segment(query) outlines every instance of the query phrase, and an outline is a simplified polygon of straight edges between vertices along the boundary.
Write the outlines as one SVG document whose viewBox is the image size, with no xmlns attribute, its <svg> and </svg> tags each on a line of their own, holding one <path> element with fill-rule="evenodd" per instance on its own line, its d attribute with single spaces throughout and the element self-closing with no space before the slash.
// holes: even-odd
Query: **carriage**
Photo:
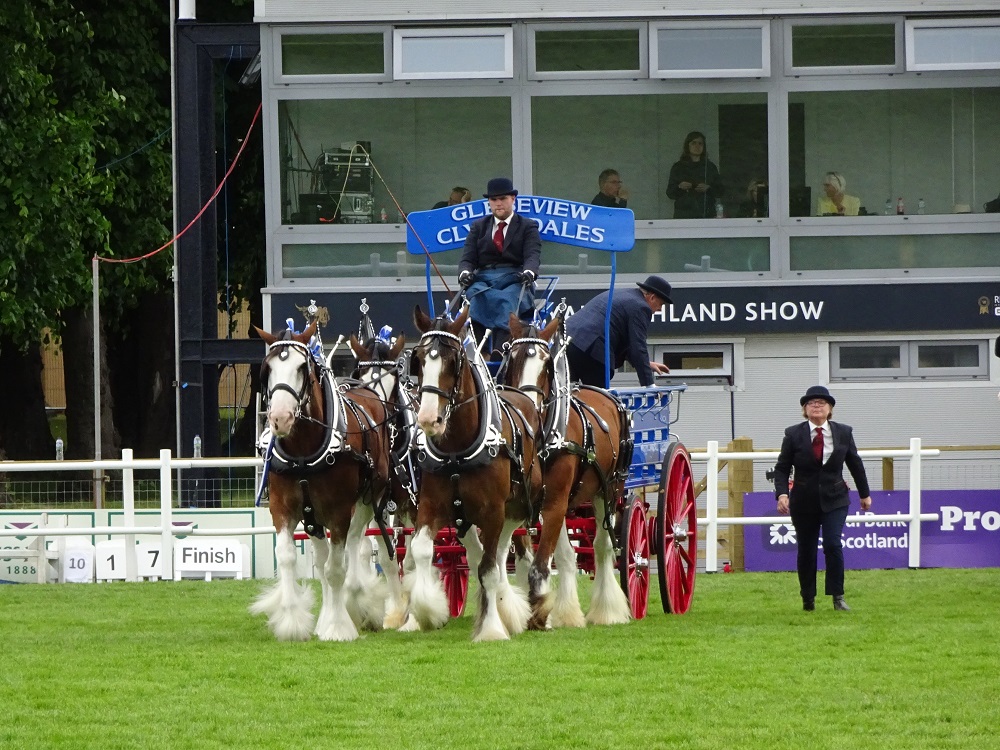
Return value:
<svg viewBox="0 0 1000 750">
<path fill-rule="evenodd" d="M 381 538 L 379 565 L 399 601 L 409 597 L 409 617 L 396 610 L 392 624 L 406 630 L 437 627 L 464 610 L 470 569 L 479 570 L 481 603 L 473 640 L 501 639 L 529 627 L 584 624 L 561 605 L 566 582 L 573 585 L 566 601 L 575 600 L 575 567 L 596 578 L 588 620 L 603 624 L 647 615 L 651 560 L 655 555 L 663 610 L 681 615 L 691 606 L 697 559 L 697 524 L 690 458 L 684 447 L 670 436 L 671 406 L 682 387 L 658 386 L 610 391 L 553 385 L 551 400 L 495 384 L 496 375 L 478 353 L 482 344 L 464 332 L 467 312 L 427 316 L 418 309 L 414 319 L 422 335 L 418 344 L 401 356 L 402 341 L 385 336 L 379 351 L 375 337 L 354 337 L 351 342 L 362 378 L 372 390 L 384 384 L 395 367 L 395 383 L 404 383 L 412 361 L 417 391 L 399 411 L 416 413 L 420 426 L 400 443 L 401 426 L 376 436 L 376 424 L 389 424 L 390 414 L 356 416 L 357 428 L 372 442 L 383 441 L 391 468 L 379 475 L 359 460 L 354 485 L 368 487 L 370 510 L 355 514 L 366 523 L 374 517 L 378 526 L 363 533 Z M 322 551 L 323 559 L 341 561 L 324 576 L 321 638 L 350 640 L 357 632 L 329 625 L 344 620 L 350 606 L 333 595 L 364 587 L 363 575 L 351 573 L 350 561 L 366 551 L 351 546 L 348 522 L 341 517 L 339 529 L 330 529 L 334 555 Z M 284 609 L 300 607 L 287 582 L 279 583 L 255 605 L 255 611 L 268 613 L 279 639 Z M 560 316 L 541 332 L 533 328 L 520 338 L 532 354 L 558 361 Z M 517 601 L 505 572 L 524 559 L 529 592 L 527 612 Z M 465 405 L 475 421 L 469 428 L 474 448 L 456 450 L 456 409 Z M 564 403 L 559 438 L 568 437 L 574 424 L 579 435 L 554 446 L 547 443 L 553 403 Z M 504 509 L 519 492 L 528 520 L 504 518 Z M 553 597 L 547 586 L 552 559 L 559 572 L 559 593 Z M 267 386 L 279 395 L 302 393 L 304 384 Z M 570 467 L 562 498 L 557 478 L 559 462 Z M 393 559 L 405 572 L 405 596 L 390 565 Z M 606 583 L 613 568 L 621 581 L 617 596 Z M 290 638 L 306 637 L 301 615 Z M 615 411 L 601 413 L 602 400 L 611 402 Z M 327 594 L 337 601 L 332 612 L 326 609 Z M 433 313 L 428 253 L 428 299 Z M 366 614 L 350 611 L 350 618 L 362 622 Z M 646 498 L 656 488 L 656 508 Z M 386 499 L 375 501 L 376 484 Z M 594 615 L 606 598 L 609 609 Z M 275 517 L 276 528 L 289 519 Z M 612 289 L 616 271 L 612 252 Z M 479 533 L 466 534 L 474 524 Z"/>
</svg>

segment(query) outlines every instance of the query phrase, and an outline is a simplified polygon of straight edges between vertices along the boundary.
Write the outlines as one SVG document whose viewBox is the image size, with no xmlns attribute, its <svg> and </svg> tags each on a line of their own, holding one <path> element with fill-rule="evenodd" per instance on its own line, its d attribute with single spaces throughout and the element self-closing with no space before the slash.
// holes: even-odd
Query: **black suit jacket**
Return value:
<svg viewBox="0 0 1000 750">
<path fill-rule="evenodd" d="M 492 240 L 494 216 L 491 214 L 474 222 L 465 241 L 462 257 L 459 264 L 459 273 L 465 270 L 473 271 L 488 266 L 510 266 L 522 270 L 532 270 L 537 276 L 539 271 L 541 242 L 537 224 L 531 220 L 514 213 L 506 230 L 503 253 L 498 253 Z"/>
<path fill-rule="evenodd" d="M 790 512 L 828 511 L 849 505 L 848 488 L 843 478 L 843 468 L 846 464 L 856 484 L 860 497 L 869 497 L 870 490 L 863 462 L 858 454 L 851 426 L 829 421 L 833 439 L 833 452 L 828 461 L 821 466 L 814 456 L 812 448 L 812 423 L 805 421 L 786 429 L 775 471 L 775 489 L 777 497 L 788 493 Z M 789 494 L 789 478 L 794 468 L 794 484 Z"/>
<path fill-rule="evenodd" d="M 641 384 L 645 386 L 654 384 L 647 343 L 647 333 L 651 320 L 652 313 L 639 287 L 617 291 L 613 296 L 609 332 L 610 351 L 614 361 L 612 372 L 623 365 L 627 359 L 636 370 Z M 598 362 L 604 363 L 604 328 L 609 292 L 603 292 L 593 298 L 566 320 L 566 329 L 576 347 Z"/>
</svg>

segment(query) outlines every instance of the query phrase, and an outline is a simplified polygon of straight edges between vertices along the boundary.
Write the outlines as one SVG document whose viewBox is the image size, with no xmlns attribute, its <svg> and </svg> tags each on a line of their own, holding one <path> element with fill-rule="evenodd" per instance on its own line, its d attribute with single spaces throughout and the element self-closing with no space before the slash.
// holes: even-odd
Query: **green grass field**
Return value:
<svg viewBox="0 0 1000 750">
<path fill-rule="evenodd" d="M 1000 570 L 848 571 L 849 613 L 835 613 L 826 597 L 812 614 L 801 612 L 794 574 L 699 575 L 691 612 L 681 617 L 661 615 L 657 598 L 645 620 L 621 626 L 525 634 L 505 643 L 471 644 L 468 615 L 428 634 L 377 633 L 351 643 L 276 643 L 262 617 L 252 618 L 245 609 L 263 583 L 234 581 L 1 587 L 0 748 L 410 748 L 686 748 L 975 749 L 1000 748 Z"/>
</svg>

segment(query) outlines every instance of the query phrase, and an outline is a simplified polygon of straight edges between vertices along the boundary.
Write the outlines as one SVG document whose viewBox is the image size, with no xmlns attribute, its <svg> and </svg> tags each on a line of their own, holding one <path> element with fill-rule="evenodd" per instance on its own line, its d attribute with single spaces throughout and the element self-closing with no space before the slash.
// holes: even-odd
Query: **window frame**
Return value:
<svg viewBox="0 0 1000 750">
<path fill-rule="evenodd" d="M 749 20 L 741 21 L 717 21 L 709 19 L 703 21 L 683 21 L 650 23 L 648 36 L 649 62 L 649 78 L 654 79 L 687 79 L 710 78 L 724 79 L 743 78 L 769 78 L 771 74 L 771 55 L 770 22 Z M 715 30 L 724 28 L 739 29 L 761 29 L 761 68 L 684 69 L 664 70 L 659 69 L 659 49 L 658 34 L 659 30 L 700 29 Z"/>
<path fill-rule="evenodd" d="M 1000 59 L 992 63 L 918 63 L 915 58 L 918 42 L 917 38 L 920 29 L 964 28 L 968 29 L 981 28 L 996 28 L 1000 33 L 1000 18 L 976 17 L 963 19 L 906 19 L 905 24 L 905 36 L 906 70 L 912 72 L 982 71 L 1000 70 Z"/>
<path fill-rule="evenodd" d="M 449 80 L 514 79 L 513 26 L 500 26 L 392 28 L 392 80 L 403 81 L 438 81 Z M 404 56 L 403 43 L 409 39 L 449 38 L 464 37 L 501 38 L 504 46 L 504 66 L 502 70 L 416 73 L 403 73 Z"/>
<path fill-rule="evenodd" d="M 821 377 L 825 369 L 828 383 L 920 383 L 927 382 L 939 384 L 948 383 L 991 382 L 990 336 L 972 334 L 943 338 L 939 336 L 897 337 L 888 338 L 870 337 L 840 337 L 820 339 L 821 348 L 825 350 L 826 357 L 821 356 L 821 363 L 826 359 L 826 366 L 821 368 Z M 923 368 L 918 366 L 920 348 L 924 346 L 961 346 L 975 343 L 980 353 L 979 367 Z M 844 368 L 839 366 L 839 352 L 842 347 L 861 346 L 894 346 L 899 348 L 900 364 L 897 368 Z"/>
<path fill-rule="evenodd" d="M 384 82 L 392 80 L 392 49 L 389 37 L 390 27 L 383 26 L 332 27 L 298 26 L 275 28 L 272 37 L 274 83 L 284 85 L 308 83 L 353 83 Z M 286 74 L 283 70 L 283 40 L 285 36 L 314 36 L 355 35 L 359 34 L 381 34 L 383 38 L 383 72 L 379 74 L 336 74 L 332 73 L 316 74 Z"/>
<path fill-rule="evenodd" d="M 672 368 L 668 376 L 655 378 L 658 385 L 674 385 L 685 384 L 690 387 L 721 386 L 726 390 L 744 390 L 745 384 L 743 363 L 745 338 L 681 343 L 675 340 L 651 342 L 649 346 L 653 361 L 661 362 L 664 354 L 671 353 L 691 353 L 722 354 L 722 366 L 718 368 L 702 369 L 680 369 Z"/>
<path fill-rule="evenodd" d="M 791 19 L 783 24 L 784 44 L 784 75 L 797 77 L 801 76 L 887 74 L 903 73 L 906 69 L 905 62 L 905 39 L 903 17 L 888 16 L 884 19 L 855 18 Z M 798 27 L 867 25 L 878 25 L 882 24 L 895 26 L 895 63 L 891 65 L 808 66 L 793 66 L 793 30 Z"/>
<path fill-rule="evenodd" d="M 527 25 L 527 79 L 536 81 L 555 80 L 631 79 L 638 78 L 648 78 L 650 69 L 649 62 L 649 36 L 646 22 L 616 22 L 614 23 L 588 23 L 569 26 L 565 23 L 531 24 Z M 536 31 L 608 31 L 634 29 L 638 32 L 639 50 L 639 68 L 633 70 L 537 71 L 536 43 Z"/>
</svg>

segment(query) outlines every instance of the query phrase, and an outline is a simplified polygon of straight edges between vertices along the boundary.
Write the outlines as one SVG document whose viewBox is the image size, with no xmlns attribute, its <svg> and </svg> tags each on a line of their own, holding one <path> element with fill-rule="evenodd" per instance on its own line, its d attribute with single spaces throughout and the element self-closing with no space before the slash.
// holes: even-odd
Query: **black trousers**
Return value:
<svg viewBox="0 0 1000 750">
<path fill-rule="evenodd" d="M 825 512 L 819 509 L 792 513 L 791 519 L 796 532 L 797 546 L 797 569 L 802 599 L 814 599 L 817 592 L 817 550 L 820 533 L 822 530 L 824 555 L 826 564 L 825 587 L 826 596 L 844 596 L 844 561 L 842 541 L 842 533 L 848 513 L 848 506 Z"/>
<path fill-rule="evenodd" d="M 603 388 L 606 387 L 604 363 L 594 359 L 571 342 L 566 349 L 571 381 L 578 381 L 586 384 Z M 612 378 L 615 370 L 612 368 L 611 373 Z"/>
</svg>

